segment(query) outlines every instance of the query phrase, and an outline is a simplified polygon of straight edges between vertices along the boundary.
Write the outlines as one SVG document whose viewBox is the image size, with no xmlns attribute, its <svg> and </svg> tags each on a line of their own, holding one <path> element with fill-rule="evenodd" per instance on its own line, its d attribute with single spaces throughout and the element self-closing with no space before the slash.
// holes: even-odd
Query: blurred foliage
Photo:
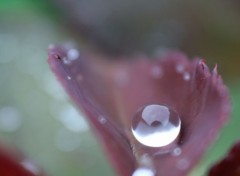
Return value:
<svg viewBox="0 0 240 176">
<path fill-rule="evenodd" d="M 51 175 L 64 176 L 69 175 L 73 176 L 96 175 L 113 175 L 112 169 L 108 165 L 102 152 L 100 147 L 86 127 L 82 131 L 74 132 L 64 122 L 64 113 L 73 111 L 70 106 L 65 94 L 53 76 L 49 69 L 46 61 L 47 57 L 47 46 L 52 43 L 61 43 L 75 38 L 76 34 L 72 34 L 70 28 L 63 26 L 68 23 L 63 22 L 65 18 L 60 9 L 56 8 L 51 1 L 42 0 L 0 0 L 0 84 L 1 90 L 0 97 L 0 121 L 6 126 L 0 125 L 0 140 L 6 142 L 19 148 L 45 168 Z M 194 176 L 203 174 L 212 163 L 223 156 L 235 140 L 239 139 L 238 127 L 240 124 L 240 101 L 240 84 L 239 79 L 240 71 L 239 67 L 240 63 L 240 48 L 239 6 L 230 5 L 224 6 L 223 1 L 219 3 L 215 0 L 213 1 L 193 1 L 196 3 L 186 1 L 192 9 L 188 7 L 197 23 L 189 23 L 193 26 L 195 34 L 187 35 L 188 38 L 180 48 L 191 56 L 199 55 L 204 57 L 211 66 L 215 63 L 219 63 L 220 70 L 230 88 L 230 91 L 233 102 L 233 116 L 220 135 L 218 140 L 206 154 L 202 161 L 193 173 Z M 15 126 L 10 126 L 11 130 L 9 130 L 9 121 L 1 120 L 1 114 L 12 113 L 12 122 L 15 122 Z M 62 139 L 66 140 L 69 144 L 73 142 L 73 146 L 67 146 L 58 142 Z M 77 118 L 83 118 L 79 114 Z M 176 47 L 179 45 L 168 45 Z"/>
</svg>

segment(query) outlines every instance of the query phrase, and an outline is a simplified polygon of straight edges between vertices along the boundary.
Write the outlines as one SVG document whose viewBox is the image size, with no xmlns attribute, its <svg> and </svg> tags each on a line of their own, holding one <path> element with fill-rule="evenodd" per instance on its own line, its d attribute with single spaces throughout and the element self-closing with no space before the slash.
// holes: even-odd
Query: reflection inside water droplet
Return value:
<svg viewBox="0 0 240 176">
<path fill-rule="evenodd" d="M 181 121 L 179 115 L 174 111 L 168 107 L 163 105 L 151 104 L 153 105 L 149 105 L 145 106 L 138 111 L 133 118 L 132 125 L 132 132 L 137 141 L 146 146 L 151 147 L 163 147 L 168 146 L 168 145 L 173 143 L 177 143 L 175 139 L 177 138 L 180 133 L 181 125 Z"/>
</svg>

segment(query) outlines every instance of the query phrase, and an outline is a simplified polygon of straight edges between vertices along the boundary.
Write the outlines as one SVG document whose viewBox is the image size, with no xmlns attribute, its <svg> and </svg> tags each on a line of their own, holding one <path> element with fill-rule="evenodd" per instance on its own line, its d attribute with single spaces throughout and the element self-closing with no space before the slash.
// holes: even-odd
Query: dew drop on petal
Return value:
<svg viewBox="0 0 240 176">
<path fill-rule="evenodd" d="M 176 72 L 179 73 L 183 73 L 184 69 L 184 65 L 180 64 L 176 65 Z"/>
<path fill-rule="evenodd" d="M 63 63 L 67 65 L 71 64 L 71 59 L 70 61 L 67 57 L 63 57 L 62 59 Z"/>
<path fill-rule="evenodd" d="M 191 73 L 186 72 L 183 74 L 183 78 L 185 81 L 189 81 L 191 77 L 190 74 Z"/>
<path fill-rule="evenodd" d="M 153 170 L 149 168 L 143 167 L 139 167 L 141 168 L 137 168 L 132 175 L 133 176 L 154 176 L 155 174 Z"/>
<path fill-rule="evenodd" d="M 105 124 L 107 121 L 105 117 L 104 119 L 104 117 L 100 115 L 98 118 L 98 119 L 101 124 Z"/>
<path fill-rule="evenodd" d="M 67 55 L 68 59 L 72 61 L 77 59 L 79 57 L 79 53 L 78 50 L 74 49 L 70 49 L 67 53 Z"/>
<path fill-rule="evenodd" d="M 71 77 L 69 76 L 66 77 L 68 78 L 66 79 L 71 80 Z"/>
<path fill-rule="evenodd" d="M 175 156 L 177 156 L 181 155 L 182 151 L 181 148 L 178 147 L 174 149 L 172 154 Z"/>
<path fill-rule="evenodd" d="M 138 161 L 141 166 L 149 167 L 153 167 L 153 163 L 152 159 L 149 155 L 145 153 L 146 154 L 144 154 L 140 157 Z"/>
<path fill-rule="evenodd" d="M 146 146 L 151 147 L 163 147 L 167 146 L 171 144 L 176 144 L 177 142 L 176 140 L 180 133 L 181 125 L 181 121 L 179 115 L 174 111 L 168 107 L 162 105 L 153 104 L 142 107 L 134 116 L 132 122 L 132 126 L 131 128 L 133 135 L 138 142 Z"/>
</svg>

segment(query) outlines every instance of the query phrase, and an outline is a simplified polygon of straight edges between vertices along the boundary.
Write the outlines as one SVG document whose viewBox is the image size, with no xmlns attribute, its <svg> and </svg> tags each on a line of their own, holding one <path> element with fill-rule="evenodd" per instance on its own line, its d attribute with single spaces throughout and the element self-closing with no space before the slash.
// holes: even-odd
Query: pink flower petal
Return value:
<svg viewBox="0 0 240 176">
<path fill-rule="evenodd" d="M 69 48 L 62 46 L 49 49 L 49 63 L 52 69 L 71 97 L 79 108 L 85 111 L 89 121 L 111 158 L 120 175 L 130 176 L 139 163 L 140 157 L 148 152 L 152 159 L 157 175 L 180 176 L 185 175 L 193 168 L 198 161 L 205 150 L 214 139 L 223 125 L 229 117 L 230 107 L 229 99 L 227 90 L 217 72 L 216 67 L 211 73 L 203 60 L 197 59 L 190 62 L 185 55 L 179 52 L 170 52 L 152 60 L 133 58 L 130 62 L 128 58 L 119 57 L 119 61 L 106 61 L 110 57 L 88 52 L 81 53 L 79 57 L 74 60 L 68 57 Z M 152 153 L 158 153 L 161 149 L 152 148 L 140 145 L 131 132 L 132 118 L 139 108 L 151 104 L 162 104 L 170 107 L 179 114 L 182 124 L 178 145 L 179 145 L 177 155 L 169 153 L 162 155 L 152 156 Z M 100 119 L 105 119 L 103 124 Z"/>
</svg>

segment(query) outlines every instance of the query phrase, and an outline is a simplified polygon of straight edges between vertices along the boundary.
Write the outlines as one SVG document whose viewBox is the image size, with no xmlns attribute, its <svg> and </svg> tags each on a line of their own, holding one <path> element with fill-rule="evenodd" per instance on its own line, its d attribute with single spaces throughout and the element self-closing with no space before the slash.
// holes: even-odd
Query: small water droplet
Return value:
<svg viewBox="0 0 240 176">
<path fill-rule="evenodd" d="M 67 65 L 71 64 L 71 59 L 70 61 L 67 57 L 63 57 L 62 59 L 63 63 Z"/>
<path fill-rule="evenodd" d="M 139 167 L 141 168 L 137 168 L 132 175 L 133 176 L 154 176 L 155 174 L 153 170 L 149 168 L 143 167 Z"/>
<path fill-rule="evenodd" d="M 175 156 L 177 156 L 181 155 L 182 151 L 179 147 L 178 147 L 174 149 L 172 154 Z"/>
<path fill-rule="evenodd" d="M 68 78 L 66 79 L 71 80 L 71 77 L 69 76 L 66 77 Z"/>
<path fill-rule="evenodd" d="M 149 147 L 163 147 L 167 146 L 172 143 L 176 144 L 175 140 L 178 136 L 180 132 L 181 126 L 181 121 L 179 115 L 174 111 L 168 107 L 163 105 L 151 104 L 153 105 L 148 105 L 143 107 L 134 115 L 132 123 L 132 132 L 137 141 L 142 144 Z"/>
<path fill-rule="evenodd" d="M 180 159 L 177 163 L 177 168 L 181 170 L 185 170 L 189 167 L 189 163 L 190 164 L 188 160 L 184 158 Z"/>
<path fill-rule="evenodd" d="M 151 70 L 151 75 L 155 78 L 160 78 L 161 77 L 163 73 L 162 72 L 162 68 L 158 66 L 154 66 Z"/>
<path fill-rule="evenodd" d="M 107 121 L 105 117 L 104 119 L 104 117 L 100 115 L 98 118 L 98 119 L 101 124 L 105 124 Z"/>
<path fill-rule="evenodd" d="M 143 166 L 148 167 L 148 168 L 153 167 L 153 162 L 151 157 L 146 153 L 144 154 L 140 157 L 138 161 L 139 165 Z"/>
<path fill-rule="evenodd" d="M 184 69 L 184 65 L 180 64 L 177 64 L 176 67 L 176 72 L 179 73 L 183 73 Z"/>
<path fill-rule="evenodd" d="M 185 81 L 189 81 L 191 77 L 190 74 L 191 73 L 186 72 L 183 74 L 183 78 Z"/>
<path fill-rule="evenodd" d="M 79 53 L 78 50 L 74 49 L 70 49 L 67 53 L 67 58 L 72 61 L 77 59 L 79 57 Z"/>
</svg>

